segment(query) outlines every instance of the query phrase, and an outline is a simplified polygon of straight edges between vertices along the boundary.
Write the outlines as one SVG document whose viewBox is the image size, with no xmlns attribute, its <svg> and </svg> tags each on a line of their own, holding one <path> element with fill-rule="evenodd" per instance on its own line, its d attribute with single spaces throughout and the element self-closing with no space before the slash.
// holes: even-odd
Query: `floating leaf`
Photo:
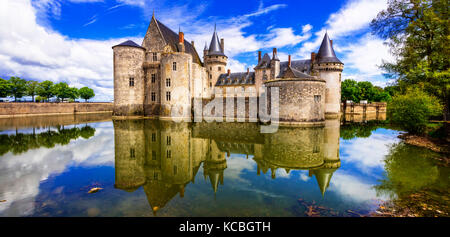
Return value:
<svg viewBox="0 0 450 237">
<path fill-rule="evenodd" d="M 97 187 L 93 187 L 95 188 L 91 188 L 88 192 L 89 193 L 95 193 L 103 189 L 104 188 Z"/>
</svg>

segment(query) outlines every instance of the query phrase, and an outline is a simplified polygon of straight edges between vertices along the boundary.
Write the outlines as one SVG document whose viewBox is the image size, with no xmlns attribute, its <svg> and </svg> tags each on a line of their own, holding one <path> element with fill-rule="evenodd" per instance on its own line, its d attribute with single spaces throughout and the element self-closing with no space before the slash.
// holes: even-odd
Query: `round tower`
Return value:
<svg viewBox="0 0 450 237">
<path fill-rule="evenodd" d="M 343 70 L 344 64 L 337 58 L 333 49 L 332 42 L 326 33 L 324 37 L 318 53 L 316 56 L 313 52 L 311 59 L 313 67 L 313 73 L 322 79 L 326 81 L 325 109 L 325 113 L 327 118 L 338 117 L 340 112 L 341 88 L 341 74 Z"/>
<path fill-rule="evenodd" d="M 224 53 L 224 40 L 219 41 L 219 38 L 216 31 L 216 26 L 214 31 L 209 48 L 205 46 L 204 53 L 204 63 L 206 68 L 208 85 L 211 91 L 213 90 L 216 83 L 220 75 L 221 74 L 225 73 L 225 69 L 227 62 L 228 57 Z"/>
<path fill-rule="evenodd" d="M 129 40 L 113 47 L 114 71 L 114 108 L 113 115 L 119 116 L 134 115 L 143 115 L 144 110 L 143 106 L 144 102 L 144 72 L 142 67 L 145 57 L 145 48 L 144 48 Z"/>
</svg>

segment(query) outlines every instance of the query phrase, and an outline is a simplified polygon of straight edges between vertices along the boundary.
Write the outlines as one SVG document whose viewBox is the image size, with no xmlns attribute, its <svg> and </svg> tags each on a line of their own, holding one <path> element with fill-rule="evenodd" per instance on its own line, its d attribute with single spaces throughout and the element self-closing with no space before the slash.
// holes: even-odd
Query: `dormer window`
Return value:
<svg viewBox="0 0 450 237">
<path fill-rule="evenodd" d="M 173 62 L 173 71 L 176 71 L 177 70 L 177 66 L 176 62 Z"/>
</svg>

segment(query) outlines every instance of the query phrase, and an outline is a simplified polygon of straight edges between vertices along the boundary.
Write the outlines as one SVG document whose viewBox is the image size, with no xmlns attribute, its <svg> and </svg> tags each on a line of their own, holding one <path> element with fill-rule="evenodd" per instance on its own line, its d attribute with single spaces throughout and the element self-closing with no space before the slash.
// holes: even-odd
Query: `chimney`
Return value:
<svg viewBox="0 0 450 237">
<path fill-rule="evenodd" d="M 288 65 L 290 68 L 291 64 L 291 55 L 288 55 Z"/>
<path fill-rule="evenodd" d="M 261 60 L 261 51 L 258 51 L 258 64 Z"/>
<path fill-rule="evenodd" d="M 179 34 L 179 38 L 180 52 L 185 52 L 184 37 L 184 33 L 180 31 Z"/>
<path fill-rule="evenodd" d="M 195 48 L 195 46 L 194 41 L 191 41 L 191 45 Z"/>
<path fill-rule="evenodd" d="M 317 53 L 313 52 L 311 54 L 311 63 L 314 63 L 316 54 Z"/>
<path fill-rule="evenodd" d="M 229 76 L 231 72 L 231 70 L 229 68 L 227 74 Z"/>
<path fill-rule="evenodd" d="M 330 40 L 331 47 L 333 47 L 333 40 Z"/>
<path fill-rule="evenodd" d="M 223 54 L 224 52 L 224 40 L 225 39 L 221 38 L 221 50 Z"/>
<path fill-rule="evenodd" d="M 247 68 L 247 76 L 249 73 L 249 68 Z"/>
<path fill-rule="evenodd" d="M 273 55 L 272 59 L 276 58 L 277 50 L 277 48 L 273 48 Z"/>
</svg>

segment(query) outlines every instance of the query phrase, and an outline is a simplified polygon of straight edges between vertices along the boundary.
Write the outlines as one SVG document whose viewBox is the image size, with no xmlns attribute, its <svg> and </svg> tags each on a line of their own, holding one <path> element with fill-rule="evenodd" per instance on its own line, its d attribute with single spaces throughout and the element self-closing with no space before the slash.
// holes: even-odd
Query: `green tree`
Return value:
<svg viewBox="0 0 450 237">
<path fill-rule="evenodd" d="M 66 82 L 62 82 L 55 84 L 53 87 L 53 93 L 58 99 L 58 101 L 64 101 L 65 98 L 69 98 L 69 95 L 70 97 L 72 91 Z"/>
<path fill-rule="evenodd" d="M 412 85 L 417 85 L 427 92 L 437 97 L 444 105 L 444 119 L 449 119 L 450 69 L 450 44 L 449 27 L 450 23 L 448 1 L 434 0 L 389 0 L 387 9 L 380 12 L 371 24 L 373 32 L 382 38 L 387 39 L 392 53 L 396 59 L 395 62 L 385 62 L 381 67 L 387 72 L 386 76 L 397 79 L 397 84 L 401 87 L 408 87 Z"/>
<path fill-rule="evenodd" d="M 360 81 L 362 82 L 358 82 L 357 85 L 360 91 L 360 99 L 363 100 L 367 100 L 370 102 L 374 101 L 376 93 L 377 93 L 376 89 L 374 87 L 371 82 L 365 81 Z"/>
<path fill-rule="evenodd" d="M 49 81 L 47 80 L 40 83 L 39 84 L 37 89 L 37 93 L 38 95 L 47 99 L 48 102 L 50 98 L 54 96 L 53 91 L 53 87 L 54 85 L 52 81 Z"/>
<path fill-rule="evenodd" d="M 356 81 L 351 79 L 345 79 L 341 84 L 341 101 L 345 103 L 346 103 L 347 100 L 350 100 L 357 103 L 360 101 L 360 90 Z"/>
<path fill-rule="evenodd" d="M 80 97 L 79 91 L 78 89 L 74 87 L 70 87 L 69 89 L 68 98 L 71 98 L 69 99 L 74 100 Z"/>
<path fill-rule="evenodd" d="M 15 101 L 17 101 L 17 98 L 22 98 L 26 93 L 26 80 L 18 77 L 11 77 L 9 80 L 10 86 L 11 84 L 10 95 L 14 97 Z"/>
<path fill-rule="evenodd" d="M 31 80 L 29 81 L 27 81 L 26 86 L 26 93 L 27 95 L 32 97 L 33 103 L 35 100 L 35 95 L 37 94 L 37 90 L 39 83 L 37 81 Z"/>
<path fill-rule="evenodd" d="M 11 86 L 10 82 L 7 80 L 0 78 L 0 97 L 6 97 L 10 94 Z"/>
<path fill-rule="evenodd" d="M 442 107 L 437 98 L 426 93 L 419 89 L 415 88 L 416 89 L 409 89 L 406 94 L 400 95 L 395 96 L 392 100 L 388 105 L 387 110 L 387 114 L 392 123 L 397 124 L 404 129 L 409 132 L 417 134 L 420 134 L 424 132 L 428 121 L 431 116 L 436 116 L 442 113 Z"/>
<path fill-rule="evenodd" d="M 84 99 L 85 99 L 86 103 L 91 97 L 92 99 L 95 95 L 94 91 L 93 90 L 93 89 L 87 87 L 83 87 L 79 89 L 79 93 L 81 98 Z"/>
</svg>

